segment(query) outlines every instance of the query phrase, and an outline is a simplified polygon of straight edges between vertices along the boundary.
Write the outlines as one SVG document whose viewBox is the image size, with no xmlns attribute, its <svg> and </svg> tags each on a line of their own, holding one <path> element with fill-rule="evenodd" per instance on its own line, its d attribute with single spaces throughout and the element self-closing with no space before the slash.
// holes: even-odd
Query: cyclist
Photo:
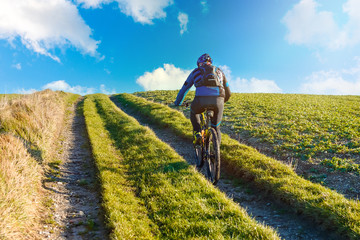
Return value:
<svg viewBox="0 0 360 240">
<path fill-rule="evenodd" d="M 212 60 L 209 54 L 205 53 L 198 58 L 197 63 L 198 67 L 191 72 L 180 90 L 174 103 L 177 106 L 181 105 L 187 93 L 194 84 L 196 88 L 195 97 L 191 105 L 190 119 L 193 127 L 194 145 L 199 144 L 201 140 L 200 114 L 207 108 L 210 107 L 214 110 L 214 116 L 212 119 L 212 127 L 216 129 L 220 145 L 221 141 L 221 136 L 220 125 L 222 118 L 224 106 L 224 103 L 228 101 L 231 94 L 229 85 L 223 72 L 218 68 L 212 65 Z"/>
</svg>

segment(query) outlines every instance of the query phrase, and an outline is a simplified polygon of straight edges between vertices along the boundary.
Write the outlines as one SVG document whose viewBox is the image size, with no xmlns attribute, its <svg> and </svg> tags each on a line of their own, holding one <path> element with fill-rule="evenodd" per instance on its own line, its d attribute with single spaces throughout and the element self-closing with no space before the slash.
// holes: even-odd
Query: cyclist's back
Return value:
<svg viewBox="0 0 360 240">
<path fill-rule="evenodd" d="M 212 126 L 216 129 L 220 144 L 221 138 L 220 125 L 223 113 L 224 103 L 228 101 L 231 94 L 229 85 L 223 72 L 218 68 L 212 65 L 212 58 L 207 54 L 203 54 L 197 61 L 198 68 L 194 69 L 190 74 L 178 94 L 175 103 L 176 106 L 181 105 L 187 93 L 194 84 L 196 88 L 195 97 L 191 105 L 191 109 L 190 118 L 193 126 L 194 134 L 194 144 L 196 144 L 199 139 L 200 125 L 200 118 L 199 114 L 203 112 L 207 108 L 211 108 L 214 112 L 214 116 L 212 119 Z"/>
</svg>

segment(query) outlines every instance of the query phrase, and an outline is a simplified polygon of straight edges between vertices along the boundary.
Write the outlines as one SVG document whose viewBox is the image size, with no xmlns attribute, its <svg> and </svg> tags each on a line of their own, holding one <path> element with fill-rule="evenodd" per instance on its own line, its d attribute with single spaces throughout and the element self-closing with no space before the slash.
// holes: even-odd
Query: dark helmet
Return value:
<svg viewBox="0 0 360 240">
<path fill-rule="evenodd" d="M 212 65 L 212 60 L 210 56 L 208 56 L 210 55 L 206 53 L 202 55 L 198 58 L 197 62 L 197 66 L 199 66 L 200 63 L 210 62 Z"/>
</svg>

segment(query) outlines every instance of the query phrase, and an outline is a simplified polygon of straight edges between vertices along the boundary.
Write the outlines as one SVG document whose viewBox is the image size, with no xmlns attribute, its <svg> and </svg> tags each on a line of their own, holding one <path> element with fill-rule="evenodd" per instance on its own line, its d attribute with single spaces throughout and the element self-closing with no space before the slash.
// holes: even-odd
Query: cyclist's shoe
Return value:
<svg viewBox="0 0 360 240">
<path fill-rule="evenodd" d="M 195 145 L 200 145 L 201 143 L 202 137 L 200 132 L 194 132 L 194 136 L 193 134 L 194 138 L 193 143 Z"/>
</svg>

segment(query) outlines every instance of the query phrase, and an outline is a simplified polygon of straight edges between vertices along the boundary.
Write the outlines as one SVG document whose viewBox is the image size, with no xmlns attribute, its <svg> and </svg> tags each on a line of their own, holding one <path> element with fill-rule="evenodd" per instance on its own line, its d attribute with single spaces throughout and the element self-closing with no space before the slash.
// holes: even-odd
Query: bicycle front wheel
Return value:
<svg viewBox="0 0 360 240">
<path fill-rule="evenodd" d="M 205 160 L 206 165 L 206 169 L 207 177 L 211 183 L 212 182 L 215 186 L 216 185 L 220 177 L 220 146 L 218 140 L 217 131 L 216 133 L 215 129 L 211 128 L 211 133 L 206 142 L 206 162 Z"/>
</svg>

